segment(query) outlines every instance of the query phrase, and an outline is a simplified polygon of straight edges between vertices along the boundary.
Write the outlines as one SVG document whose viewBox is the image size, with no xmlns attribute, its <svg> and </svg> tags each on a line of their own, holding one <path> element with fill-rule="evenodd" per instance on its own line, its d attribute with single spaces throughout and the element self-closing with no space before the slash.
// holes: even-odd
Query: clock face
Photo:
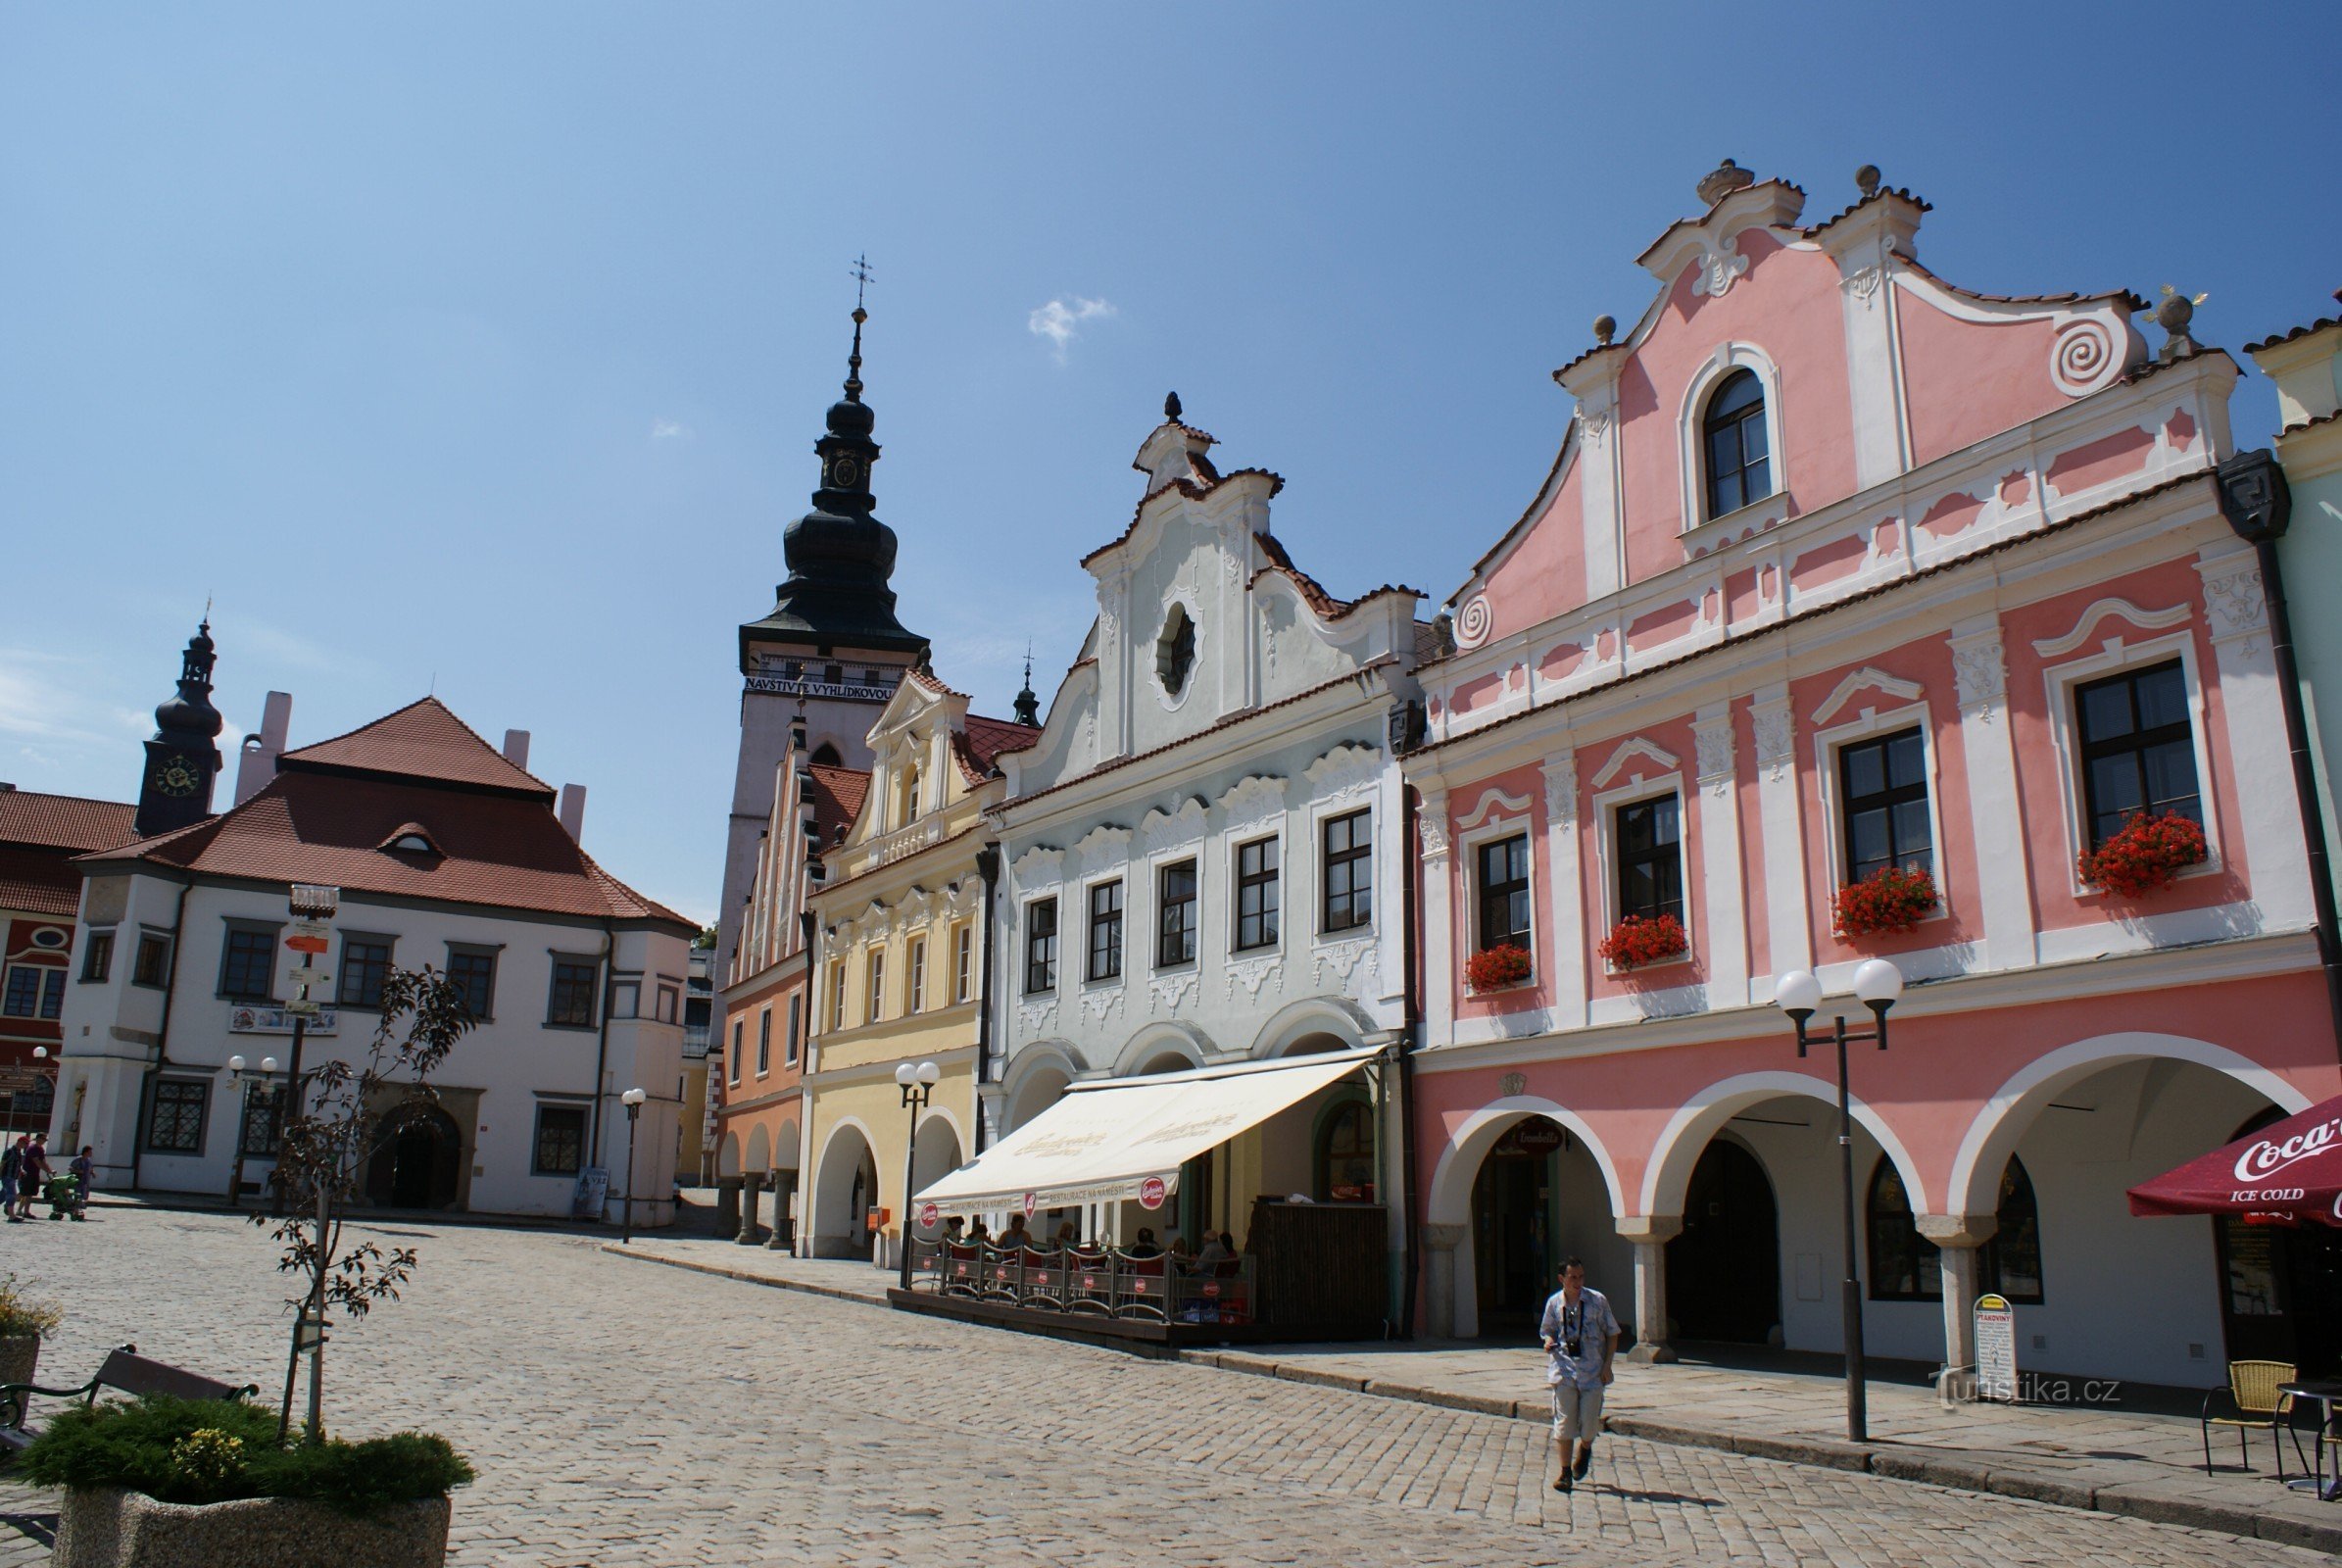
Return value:
<svg viewBox="0 0 2342 1568">
<path fill-rule="evenodd" d="M 858 464 L 853 458 L 841 457 L 833 463 L 833 488 L 851 488 L 858 482 L 860 471 Z"/>
<path fill-rule="evenodd" d="M 184 755 L 174 754 L 163 762 L 155 777 L 156 788 L 163 794 L 176 798 L 190 797 L 200 785 L 202 775 Z"/>
</svg>

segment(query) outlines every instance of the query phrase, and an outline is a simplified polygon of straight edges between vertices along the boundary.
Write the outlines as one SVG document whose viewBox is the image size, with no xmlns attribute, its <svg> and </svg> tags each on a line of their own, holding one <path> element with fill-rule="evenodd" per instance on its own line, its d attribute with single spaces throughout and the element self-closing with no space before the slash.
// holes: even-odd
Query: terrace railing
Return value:
<svg viewBox="0 0 2342 1568">
<path fill-rule="evenodd" d="M 1162 1253 L 1136 1256 L 1119 1249 L 1003 1250 L 978 1243 L 941 1243 L 912 1241 L 911 1288 L 915 1292 L 1044 1312 L 1179 1323 L 1249 1324 L 1255 1321 L 1253 1266 L 1249 1256 L 1197 1265 Z"/>
</svg>

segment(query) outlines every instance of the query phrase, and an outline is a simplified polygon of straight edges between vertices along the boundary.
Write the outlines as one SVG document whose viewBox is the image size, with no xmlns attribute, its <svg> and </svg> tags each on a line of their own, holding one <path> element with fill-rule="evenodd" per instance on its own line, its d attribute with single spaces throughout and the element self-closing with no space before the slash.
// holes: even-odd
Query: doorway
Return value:
<svg viewBox="0 0 2342 1568">
<path fill-rule="evenodd" d="M 367 1196 L 376 1205 L 412 1209 L 444 1209 L 456 1204 L 462 1159 L 462 1138 L 456 1123 L 442 1108 L 430 1107 L 403 1107 L 386 1114 L 377 1125 L 379 1145 L 368 1171 Z"/>
<path fill-rule="evenodd" d="M 1547 1118 L 1533 1115 L 1508 1130 L 1486 1157 L 1473 1190 L 1473 1235 L 1480 1328 L 1483 1337 L 1520 1338 L 1534 1333 L 1538 1314 L 1552 1289 L 1551 1270 L 1556 1157 L 1565 1141 L 1564 1129 Z"/>
<path fill-rule="evenodd" d="M 2303 1377 L 2326 1377 L 2342 1371 L 2342 1234 L 2321 1225 L 2291 1227 L 2250 1223 L 2241 1216 L 2223 1215 L 2214 1220 L 2227 1358 L 2292 1362 Z M 2231 1143 L 2284 1118 L 2274 1106 L 2238 1127 Z"/>
<path fill-rule="evenodd" d="M 1760 1161 L 1741 1145 L 1719 1137 L 1702 1153 L 1687 1183 L 1683 1232 L 1667 1244 L 1668 1302 L 1680 1339 L 1761 1345 L 1777 1343 L 1781 1322 L 1778 1208 L 1772 1187 Z"/>
</svg>

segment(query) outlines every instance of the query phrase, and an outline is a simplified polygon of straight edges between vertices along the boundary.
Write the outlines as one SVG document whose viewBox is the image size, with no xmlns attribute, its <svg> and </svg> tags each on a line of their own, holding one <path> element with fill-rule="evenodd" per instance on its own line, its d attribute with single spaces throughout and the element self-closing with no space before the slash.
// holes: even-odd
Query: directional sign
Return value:
<svg viewBox="0 0 2342 1568">
<path fill-rule="evenodd" d="M 295 952 L 314 956 L 325 954 L 330 946 L 328 938 L 322 935 L 294 934 L 285 938 L 285 946 Z"/>
<path fill-rule="evenodd" d="M 290 922 L 287 928 L 289 934 L 295 936 L 322 937 L 328 935 L 331 929 L 330 922 L 313 919 L 301 919 Z"/>
<path fill-rule="evenodd" d="M 318 1002 L 303 999 L 289 1000 L 282 1004 L 282 1009 L 286 1014 L 294 1016 L 316 1016 L 321 1011 L 322 1004 Z"/>
<path fill-rule="evenodd" d="M 287 978 L 292 984 L 304 986 L 323 984 L 329 977 L 325 969 L 303 966 L 297 966 L 287 971 Z"/>
</svg>

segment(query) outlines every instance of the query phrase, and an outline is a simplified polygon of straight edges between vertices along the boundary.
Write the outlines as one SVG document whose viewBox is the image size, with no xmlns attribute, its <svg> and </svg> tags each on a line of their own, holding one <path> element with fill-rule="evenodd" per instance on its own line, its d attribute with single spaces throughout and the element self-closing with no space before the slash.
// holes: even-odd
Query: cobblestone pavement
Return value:
<svg viewBox="0 0 2342 1568">
<path fill-rule="evenodd" d="M 350 1434 L 413 1425 L 443 1432 L 475 1460 L 482 1480 L 456 1496 L 456 1562 L 482 1564 L 2300 1564 L 2330 1561 L 2308 1551 L 1991 1496 L 1617 1438 L 1603 1444 L 1593 1485 L 1565 1499 L 1546 1491 L 1549 1448 L 1526 1423 L 1025 1338 L 605 1256 L 591 1240 L 563 1234 L 395 1225 L 383 1239 L 419 1246 L 422 1264 L 405 1298 L 338 1336 L 328 1352 L 327 1422 Z M 0 1228 L 0 1261 L 67 1303 L 68 1323 L 43 1353 L 42 1382 L 76 1381 L 119 1342 L 215 1375 L 280 1385 L 286 1322 L 267 1238 L 225 1216 L 96 1209 L 90 1224 Z M 51 1495 L 0 1481 L 0 1568 L 43 1562 Z"/>
</svg>

